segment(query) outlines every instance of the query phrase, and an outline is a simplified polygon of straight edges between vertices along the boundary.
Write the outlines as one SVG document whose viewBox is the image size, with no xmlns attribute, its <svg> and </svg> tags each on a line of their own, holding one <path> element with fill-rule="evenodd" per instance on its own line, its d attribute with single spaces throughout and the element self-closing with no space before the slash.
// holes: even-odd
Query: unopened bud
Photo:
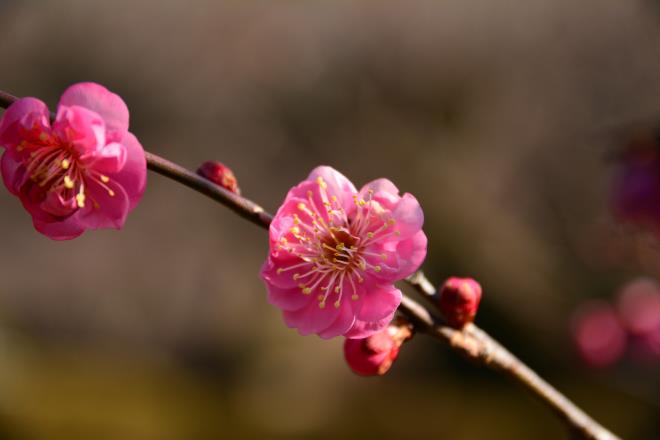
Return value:
<svg viewBox="0 0 660 440">
<path fill-rule="evenodd" d="M 482 294 L 482 289 L 478 282 L 471 278 L 465 278 L 451 277 L 445 281 L 440 291 L 440 296 L 438 302 L 440 310 L 448 324 L 455 328 L 461 328 L 468 323 L 473 321 L 478 309 Z"/>
<path fill-rule="evenodd" d="M 206 161 L 197 169 L 197 174 L 207 179 L 228 190 L 240 195 L 240 190 L 237 184 L 237 180 L 232 170 L 220 162 L 216 161 Z"/>
<path fill-rule="evenodd" d="M 346 339 L 344 345 L 344 354 L 346 361 L 354 373 L 364 376 L 384 375 L 390 368 L 397 357 L 401 346 L 404 342 L 412 337 L 412 330 L 410 325 L 404 318 L 397 318 L 385 329 L 366 338 L 362 339 Z"/>
</svg>

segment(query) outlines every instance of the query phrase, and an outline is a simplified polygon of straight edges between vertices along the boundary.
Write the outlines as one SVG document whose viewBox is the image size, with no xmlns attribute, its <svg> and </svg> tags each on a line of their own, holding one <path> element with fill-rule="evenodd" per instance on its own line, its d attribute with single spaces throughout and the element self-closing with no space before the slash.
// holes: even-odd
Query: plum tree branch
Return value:
<svg viewBox="0 0 660 440">
<path fill-rule="evenodd" d="M 617 440 L 618 437 L 599 424 L 495 340 L 474 324 L 469 324 L 460 330 L 446 325 L 426 307 L 408 296 L 404 295 L 398 311 L 412 322 L 417 331 L 430 335 L 448 344 L 451 348 L 479 364 L 503 373 L 519 383 L 552 409 L 567 425 L 572 433 L 582 438 L 594 440 Z M 268 229 L 273 217 L 260 206 L 250 200 L 225 189 L 181 166 L 152 153 L 145 152 L 147 165 L 150 170 L 169 178 L 205 195 L 227 207 L 240 216 L 263 228 Z M 437 290 L 425 276 L 421 270 L 405 280 L 432 304 L 438 294 Z M 6 108 L 16 101 L 16 97 L 0 90 L 0 107 Z"/>
</svg>

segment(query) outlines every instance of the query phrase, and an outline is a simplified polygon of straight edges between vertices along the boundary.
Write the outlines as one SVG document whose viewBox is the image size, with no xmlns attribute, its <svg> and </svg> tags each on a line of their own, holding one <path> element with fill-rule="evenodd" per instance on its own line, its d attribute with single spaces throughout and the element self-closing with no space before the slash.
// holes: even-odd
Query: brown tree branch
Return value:
<svg viewBox="0 0 660 440">
<path fill-rule="evenodd" d="M 434 337 L 448 344 L 451 348 L 477 363 L 502 372 L 520 384 L 546 404 L 567 424 L 573 433 L 585 439 L 598 440 L 615 440 L 619 438 L 599 424 L 486 333 L 472 323 L 460 330 L 446 326 L 425 307 L 411 298 L 404 295 L 398 312 L 409 318 L 417 330 Z M 152 153 L 145 152 L 148 169 L 174 180 L 205 195 L 229 208 L 242 217 L 267 230 L 273 217 L 257 204 L 245 198 L 235 194 L 178 165 Z M 432 303 L 438 292 L 422 272 L 419 271 L 405 280 Z M 18 98 L 0 90 L 0 107 L 6 108 Z"/>
</svg>

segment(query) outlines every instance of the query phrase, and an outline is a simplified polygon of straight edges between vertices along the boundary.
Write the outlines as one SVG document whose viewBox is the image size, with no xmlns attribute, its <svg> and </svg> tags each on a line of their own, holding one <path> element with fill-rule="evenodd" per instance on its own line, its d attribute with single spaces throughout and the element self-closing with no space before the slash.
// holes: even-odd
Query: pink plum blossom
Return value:
<svg viewBox="0 0 660 440">
<path fill-rule="evenodd" d="M 333 168 L 321 166 L 313 170 L 308 178 L 290 190 L 270 225 L 270 252 L 260 274 L 267 285 L 269 302 L 282 309 L 285 323 L 292 328 L 297 328 L 302 335 L 317 334 L 324 339 L 342 335 L 349 338 L 364 338 L 383 329 L 391 321 L 403 294 L 392 284 L 410 275 L 418 268 L 426 256 L 427 238 L 422 230 L 423 212 L 415 197 L 407 193 L 401 196 L 396 186 L 387 179 L 378 179 L 365 185 L 359 192 L 347 178 Z"/>
<path fill-rule="evenodd" d="M 143 148 L 134 135 L 128 131 L 129 112 L 122 99 L 102 86 L 92 83 L 79 83 L 68 88 L 61 97 L 54 122 L 51 124 L 48 108 L 42 101 L 34 98 L 20 98 L 8 108 L 0 121 L 0 145 L 6 149 L 2 156 L 1 165 L 3 181 L 10 192 L 18 197 L 33 219 L 34 228 L 54 240 L 74 239 L 88 229 L 110 228 L 121 229 L 129 212 L 135 207 L 141 198 L 146 184 L 146 163 Z"/>
<path fill-rule="evenodd" d="M 589 365 L 595 367 L 606 367 L 612 365 L 623 356 L 627 342 L 626 332 L 614 308 L 608 302 L 594 300 L 583 304 L 577 311 L 573 319 L 573 335 L 579 355 Z"/>
</svg>

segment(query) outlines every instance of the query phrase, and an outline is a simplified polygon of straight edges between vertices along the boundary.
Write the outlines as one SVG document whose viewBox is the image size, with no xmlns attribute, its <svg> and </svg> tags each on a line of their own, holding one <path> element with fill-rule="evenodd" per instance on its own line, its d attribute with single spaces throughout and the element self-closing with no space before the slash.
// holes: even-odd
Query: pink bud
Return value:
<svg viewBox="0 0 660 440">
<path fill-rule="evenodd" d="M 479 283 L 471 278 L 450 277 L 446 280 L 441 289 L 438 303 L 440 310 L 448 324 L 455 328 L 461 328 L 468 323 L 473 321 L 478 309 L 482 294 L 482 289 Z"/>
<path fill-rule="evenodd" d="M 364 376 L 383 375 L 387 372 L 398 355 L 399 349 L 403 343 L 412 336 L 411 326 L 404 319 L 398 318 L 390 324 L 387 328 L 364 339 L 345 339 L 344 348 L 344 352 L 345 358 L 349 366 L 356 374 Z"/>
<path fill-rule="evenodd" d="M 587 364 L 596 367 L 606 367 L 617 361 L 623 354 L 626 344 L 626 334 L 613 307 L 608 303 L 601 301 L 591 301 L 581 306 L 576 313 L 573 322 L 573 334 L 579 354 Z"/>
<path fill-rule="evenodd" d="M 232 170 L 220 162 L 216 161 L 206 161 L 197 169 L 197 174 L 236 194 L 240 195 L 240 190 L 237 184 L 237 180 Z"/>
</svg>

